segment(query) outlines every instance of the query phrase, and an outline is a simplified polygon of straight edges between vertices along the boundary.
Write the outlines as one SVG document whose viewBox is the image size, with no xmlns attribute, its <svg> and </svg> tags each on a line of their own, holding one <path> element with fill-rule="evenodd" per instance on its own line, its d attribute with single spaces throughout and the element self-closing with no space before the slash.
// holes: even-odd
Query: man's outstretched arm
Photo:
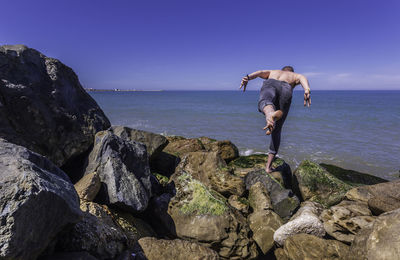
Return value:
<svg viewBox="0 0 400 260">
<path fill-rule="evenodd" d="M 305 92 L 304 95 L 304 106 L 306 106 L 307 104 L 308 108 L 311 104 L 310 92 L 310 88 L 309 83 L 307 79 L 304 75 L 298 74 L 298 78 L 297 76 L 299 82 L 303 88 Z"/>
<path fill-rule="evenodd" d="M 248 81 L 254 79 L 258 77 L 265 79 L 268 79 L 270 74 L 270 70 L 261 70 L 254 72 L 250 74 L 249 74 L 242 78 L 241 84 L 239 89 L 241 89 L 243 86 L 243 92 L 244 90 L 245 92 Z"/>
</svg>

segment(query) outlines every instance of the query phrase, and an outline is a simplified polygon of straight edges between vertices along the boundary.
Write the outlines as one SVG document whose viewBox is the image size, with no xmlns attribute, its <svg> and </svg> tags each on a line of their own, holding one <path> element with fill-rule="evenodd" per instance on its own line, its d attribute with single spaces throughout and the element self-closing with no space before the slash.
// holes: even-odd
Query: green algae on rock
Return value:
<svg viewBox="0 0 400 260">
<path fill-rule="evenodd" d="M 228 201 L 224 197 L 211 189 L 207 188 L 204 184 L 197 180 L 193 179 L 191 175 L 187 173 L 184 173 L 178 177 L 179 181 L 182 181 L 188 190 L 192 192 L 191 200 L 185 201 L 182 204 L 180 209 L 183 213 L 188 214 L 193 213 L 202 214 L 221 215 L 225 213 L 228 207 L 226 203 Z"/>
<path fill-rule="evenodd" d="M 309 200 L 321 203 L 323 205 L 328 207 L 338 203 L 342 200 L 346 192 L 352 188 L 352 186 L 348 184 L 337 178 L 322 167 L 315 163 L 308 160 L 304 160 L 298 167 L 294 173 L 294 183 L 298 184 L 299 192 L 304 200 Z"/>
<path fill-rule="evenodd" d="M 224 259 L 252 259 L 257 256 L 256 246 L 251 236 L 250 229 L 246 220 L 240 212 L 229 205 L 227 199 L 217 192 L 213 190 L 191 176 L 191 174 L 181 171 L 179 175 L 174 174 L 170 180 L 175 186 L 175 195 L 169 200 L 167 213 L 171 219 L 173 224 L 171 232 L 176 234 L 177 237 L 188 240 L 195 241 L 212 248 Z"/>
</svg>

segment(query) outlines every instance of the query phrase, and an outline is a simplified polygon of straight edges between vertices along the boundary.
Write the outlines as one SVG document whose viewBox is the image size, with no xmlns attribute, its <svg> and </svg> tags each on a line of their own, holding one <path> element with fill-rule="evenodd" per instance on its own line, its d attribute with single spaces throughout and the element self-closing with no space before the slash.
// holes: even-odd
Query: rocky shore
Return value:
<svg viewBox="0 0 400 260">
<path fill-rule="evenodd" d="M 112 126 L 103 111 L 83 88 L 73 70 L 60 62 L 22 45 L 5 45 L 0 47 L 0 200 L 0 259 L 11 259 L 192 259 L 400 259 L 400 179 L 390 182 L 374 176 L 311 161 L 303 161 L 294 171 L 281 159 L 277 158 L 273 164 L 275 171 L 270 175 L 265 173 L 266 155 L 239 156 L 237 147 L 228 140 L 215 140 L 207 137 L 187 138 L 176 136 L 166 136 L 121 126 Z"/>
</svg>

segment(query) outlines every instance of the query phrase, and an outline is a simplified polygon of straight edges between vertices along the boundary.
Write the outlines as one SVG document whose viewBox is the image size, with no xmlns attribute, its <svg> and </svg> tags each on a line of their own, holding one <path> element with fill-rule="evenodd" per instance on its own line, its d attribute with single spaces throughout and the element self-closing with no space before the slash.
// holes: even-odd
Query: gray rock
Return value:
<svg viewBox="0 0 400 260">
<path fill-rule="evenodd" d="M 144 131 L 142 130 L 132 129 L 128 127 L 120 126 L 112 126 L 110 129 L 111 132 L 125 140 L 129 141 L 133 141 L 142 143 L 146 145 L 146 149 L 149 156 L 149 161 L 152 162 L 156 159 L 163 149 L 167 146 L 168 142 L 167 138 L 161 135 L 150 132 Z"/>
<path fill-rule="evenodd" d="M 352 259 L 385 260 L 400 259 L 400 208 L 380 215 L 371 225 L 360 230 L 356 235 L 351 246 L 349 257 L 346 259 Z"/>
<path fill-rule="evenodd" d="M 266 174 L 264 169 L 260 169 L 249 172 L 246 176 L 245 181 L 246 189 L 249 190 L 252 185 L 260 181 L 265 187 L 269 194 L 274 211 L 284 220 L 287 221 L 294 213 L 298 209 L 300 202 L 297 196 L 289 189 L 284 189 L 283 185 L 269 175 Z"/>
<path fill-rule="evenodd" d="M 96 134 L 94 146 L 89 156 L 88 163 L 85 175 L 96 171 L 105 187 L 105 193 L 106 203 L 111 204 L 126 210 L 133 212 L 139 212 L 145 210 L 148 204 L 151 194 L 150 172 L 145 144 L 132 141 L 126 141 L 109 131 L 103 131 Z"/>
<path fill-rule="evenodd" d="M 86 252 L 82 251 L 84 252 L 59 252 L 55 253 L 52 255 L 45 256 L 40 258 L 40 260 L 84 260 L 95 260 L 99 259 L 95 257 Z"/>
<path fill-rule="evenodd" d="M 45 156 L 59 166 L 64 165 L 67 161 L 84 152 L 93 144 L 93 138 L 96 132 L 106 129 L 110 126 L 109 121 L 97 104 L 83 88 L 73 70 L 56 59 L 49 58 L 37 51 L 22 45 L 2 45 L 0 51 L 0 137 L 12 142 L 26 147 Z"/>
<path fill-rule="evenodd" d="M 25 148 L 0 139 L 0 207 L 1 211 L 0 218 L 1 223 L 0 230 L 0 258 L 9 259 L 35 259 L 47 246 L 52 239 L 68 224 L 78 222 L 82 215 L 79 205 L 79 199 L 74 187 L 65 173 L 46 158 Z"/>
<path fill-rule="evenodd" d="M 317 203 L 308 201 L 303 203 L 302 202 L 302 206 L 299 210 L 299 214 L 297 214 L 288 222 L 280 227 L 274 234 L 274 239 L 276 243 L 282 246 L 287 238 L 296 234 L 302 234 L 300 233 L 310 234 L 319 237 L 323 237 L 325 234 L 325 230 L 323 224 L 319 219 L 318 216 L 321 210 L 321 206 Z"/>
</svg>

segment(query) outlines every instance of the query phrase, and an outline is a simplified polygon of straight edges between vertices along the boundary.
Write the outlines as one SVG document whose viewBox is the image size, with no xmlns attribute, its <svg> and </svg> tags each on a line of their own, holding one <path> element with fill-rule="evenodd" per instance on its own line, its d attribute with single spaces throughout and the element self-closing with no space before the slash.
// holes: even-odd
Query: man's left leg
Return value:
<svg viewBox="0 0 400 260">
<path fill-rule="evenodd" d="M 266 166 L 266 170 L 267 174 L 272 172 L 271 165 L 279 149 L 281 138 L 281 131 L 285 120 L 287 115 L 287 113 L 283 115 L 281 119 L 277 121 L 274 130 L 272 131 L 271 138 Z"/>
</svg>

